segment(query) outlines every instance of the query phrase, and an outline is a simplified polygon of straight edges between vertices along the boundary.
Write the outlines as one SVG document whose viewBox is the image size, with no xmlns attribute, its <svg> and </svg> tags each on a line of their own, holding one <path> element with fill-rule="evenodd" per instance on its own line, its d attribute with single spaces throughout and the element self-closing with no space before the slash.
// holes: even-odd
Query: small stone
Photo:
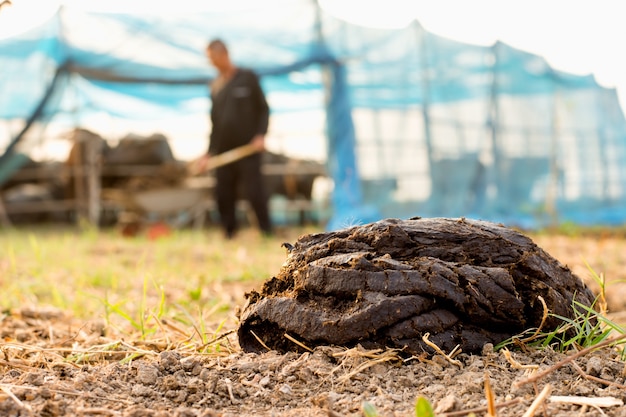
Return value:
<svg viewBox="0 0 626 417">
<path fill-rule="evenodd" d="M 31 337 L 33 332 L 29 329 L 16 329 L 14 335 L 15 339 L 20 342 L 24 342 L 28 341 Z"/>
<path fill-rule="evenodd" d="M 199 374 L 200 379 L 201 379 L 206 382 L 210 379 L 211 379 L 212 374 L 210 370 L 206 368 L 203 368 Z"/>
<path fill-rule="evenodd" d="M 493 353 L 494 351 L 494 345 L 491 343 L 487 343 L 483 345 L 482 350 L 482 355 L 485 356 Z"/>
<path fill-rule="evenodd" d="M 279 389 L 280 392 L 286 395 L 291 395 L 293 394 L 293 390 L 292 389 L 288 384 L 283 384 Z"/>
<path fill-rule="evenodd" d="M 152 385 L 156 384 L 157 380 L 158 380 L 159 372 L 157 368 L 151 365 L 144 365 L 139 367 L 137 375 L 137 379 L 144 385 Z"/>
<path fill-rule="evenodd" d="M 44 385 L 44 378 L 43 374 L 39 373 L 29 372 L 31 373 L 27 373 L 24 377 L 24 382 L 36 386 L 40 386 Z"/>
<path fill-rule="evenodd" d="M 154 391 L 150 388 L 146 386 L 140 385 L 134 385 L 131 390 L 132 395 L 136 397 L 149 397 L 153 395 Z"/>
<path fill-rule="evenodd" d="M 593 394 L 593 389 L 586 385 L 581 385 L 583 384 L 576 386 L 574 390 L 575 395 L 582 396 L 589 396 Z"/>
<path fill-rule="evenodd" d="M 437 402 L 434 410 L 436 414 L 444 413 L 452 411 L 456 408 L 457 403 L 457 399 L 455 395 L 450 394 L 445 397 L 441 400 Z"/>
<path fill-rule="evenodd" d="M 259 382 L 259 386 L 264 387 L 268 385 L 270 383 L 270 379 L 269 375 L 265 375 Z"/>
<path fill-rule="evenodd" d="M 54 397 L 55 395 L 50 389 L 46 388 L 42 388 L 39 392 L 39 396 L 42 398 L 46 399 L 50 399 Z"/>
<path fill-rule="evenodd" d="M 171 373 L 175 372 L 182 368 L 180 360 L 180 356 L 178 353 L 170 351 L 165 351 L 159 354 L 159 362 L 164 371 Z"/>
<path fill-rule="evenodd" d="M 592 376 L 599 376 L 602 370 L 604 365 L 602 361 L 599 357 L 590 357 L 587 363 L 586 368 L 586 373 Z"/>
</svg>

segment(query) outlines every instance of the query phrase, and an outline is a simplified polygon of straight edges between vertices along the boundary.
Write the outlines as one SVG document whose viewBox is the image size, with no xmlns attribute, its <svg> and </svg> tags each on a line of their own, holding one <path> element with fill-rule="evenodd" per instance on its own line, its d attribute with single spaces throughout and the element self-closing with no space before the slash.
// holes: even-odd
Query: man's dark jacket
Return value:
<svg viewBox="0 0 626 417">
<path fill-rule="evenodd" d="M 211 117 L 212 127 L 208 152 L 213 156 L 249 143 L 256 134 L 267 134 L 269 115 L 269 108 L 257 76 L 252 70 L 238 68 L 234 75 L 220 91 L 211 95 L 212 101 Z"/>
</svg>

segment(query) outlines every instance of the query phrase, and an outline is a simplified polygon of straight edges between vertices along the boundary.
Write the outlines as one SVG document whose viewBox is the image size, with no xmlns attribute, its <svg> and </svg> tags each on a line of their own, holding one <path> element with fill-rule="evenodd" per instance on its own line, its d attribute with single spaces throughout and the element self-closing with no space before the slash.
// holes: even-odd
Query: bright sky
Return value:
<svg viewBox="0 0 626 417">
<path fill-rule="evenodd" d="M 499 40 L 518 48 L 545 57 L 551 65 L 557 69 L 577 74 L 594 74 L 599 83 L 606 87 L 617 87 L 621 97 L 622 107 L 626 109 L 626 57 L 623 46 L 626 35 L 622 0 L 531 0 L 517 1 L 495 0 L 318 0 L 327 11 L 358 24 L 388 27 L 405 25 L 415 17 L 428 31 L 464 42 L 483 45 L 489 45 Z M 26 30 L 51 16 L 61 2 L 77 7 L 101 10 L 128 11 L 171 12 L 172 1 L 146 0 L 11 0 L 13 4 L 0 9 L 0 38 Z M 178 10 L 224 7 L 244 7 L 246 2 L 252 2 L 259 8 L 258 0 L 216 1 L 176 0 Z"/>
<path fill-rule="evenodd" d="M 626 38 L 626 27 L 623 0 L 531 0 L 517 1 L 495 0 L 385 0 L 381 1 L 353 0 L 318 0 L 329 10 L 335 9 L 338 16 L 355 21 L 360 20 L 364 23 L 378 22 L 382 25 L 397 22 L 401 24 L 414 17 L 430 32 L 463 42 L 482 45 L 490 45 L 499 40 L 517 48 L 543 56 L 554 68 L 577 74 L 593 73 L 600 84 L 606 87 L 616 87 L 621 96 L 622 107 L 626 110 L 626 55 L 623 51 Z M 359 4 L 359 8 L 344 7 L 350 4 Z M 360 16 L 357 11 L 368 11 Z"/>
</svg>

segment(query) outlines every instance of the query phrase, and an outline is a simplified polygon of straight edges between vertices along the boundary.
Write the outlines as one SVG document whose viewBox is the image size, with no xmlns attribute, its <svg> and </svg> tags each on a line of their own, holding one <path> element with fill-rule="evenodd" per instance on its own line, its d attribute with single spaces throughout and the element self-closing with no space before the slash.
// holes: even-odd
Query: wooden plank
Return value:
<svg viewBox="0 0 626 417">
<path fill-rule="evenodd" d="M 68 199 L 66 200 L 54 200 L 31 202 L 15 202 L 9 203 L 5 202 L 4 205 L 5 210 L 7 214 L 16 213 L 33 213 L 51 211 L 49 212 L 60 211 L 65 211 L 74 210 L 76 207 L 76 200 L 72 199 Z"/>
<path fill-rule="evenodd" d="M 262 165 L 262 173 L 266 175 L 315 175 L 326 176 L 327 174 L 326 170 L 322 167 L 318 167 L 307 164 L 279 164 L 275 163 L 269 164 L 270 163 Z"/>
<path fill-rule="evenodd" d="M 232 163 L 243 158 L 254 154 L 260 151 L 257 147 L 251 144 L 246 144 L 222 153 L 212 156 L 206 161 L 206 155 L 191 161 L 187 164 L 187 171 L 189 175 L 194 176 L 213 169 Z"/>
<path fill-rule="evenodd" d="M 103 165 L 101 169 L 101 175 L 110 177 L 143 176 L 151 176 L 160 172 L 162 165 Z M 271 175 L 294 174 L 299 175 L 315 174 L 324 176 L 328 175 L 324 167 L 317 167 L 306 164 L 287 164 L 267 163 L 262 166 L 262 174 Z M 26 168 L 22 169 L 11 176 L 11 180 L 23 180 L 21 181 L 49 178 L 55 175 L 61 175 L 62 172 L 72 175 L 73 173 L 69 166 L 57 165 L 53 166 L 44 166 L 36 168 Z M 82 167 L 78 167 L 75 171 L 82 175 Z"/>
<path fill-rule="evenodd" d="M 122 177 L 131 176 L 150 176 L 154 175 L 158 173 L 162 170 L 163 165 L 104 165 L 101 170 L 102 176 L 118 176 Z"/>
<path fill-rule="evenodd" d="M 11 222 L 8 216 L 3 202 L 1 198 L 0 199 L 0 224 L 4 227 L 9 227 L 11 226 Z"/>
<path fill-rule="evenodd" d="M 22 168 L 18 171 L 17 171 L 9 177 L 9 180 L 18 181 L 24 181 L 42 179 L 48 179 L 56 175 L 59 177 L 65 168 L 65 167 L 59 164 L 60 165 L 44 166 L 33 168 Z"/>
</svg>

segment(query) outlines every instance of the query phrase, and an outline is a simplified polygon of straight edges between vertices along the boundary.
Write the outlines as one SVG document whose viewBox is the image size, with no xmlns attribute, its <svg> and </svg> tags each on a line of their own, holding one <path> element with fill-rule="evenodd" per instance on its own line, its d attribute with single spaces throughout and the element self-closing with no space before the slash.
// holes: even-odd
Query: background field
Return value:
<svg viewBox="0 0 626 417">
<path fill-rule="evenodd" d="M 207 326 L 206 332 L 212 332 L 219 326 L 227 329 L 236 327 L 235 309 L 244 303 L 244 294 L 278 271 L 287 254 L 281 243 L 295 241 L 305 229 L 294 229 L 281 232 L 280 237 L 263 238 L 254 230 L 244 230 L 236 240 L 225 240 L 219 230 L 178 230 L 156 239 L 151 239 L 145 234 L 130 238 L 122 236 L 118 229 L 104 230 L 50 227 L 7 229 L 0 233 L 0 285 L 2 289 L 2 310 L 57 308 L 80 320 L 102 320 L 109 334 L 119 333 L 132 338 L 152 338 L 158 327 L 156 318 L 168 318 L 182 327 Z"/>
</svg>

